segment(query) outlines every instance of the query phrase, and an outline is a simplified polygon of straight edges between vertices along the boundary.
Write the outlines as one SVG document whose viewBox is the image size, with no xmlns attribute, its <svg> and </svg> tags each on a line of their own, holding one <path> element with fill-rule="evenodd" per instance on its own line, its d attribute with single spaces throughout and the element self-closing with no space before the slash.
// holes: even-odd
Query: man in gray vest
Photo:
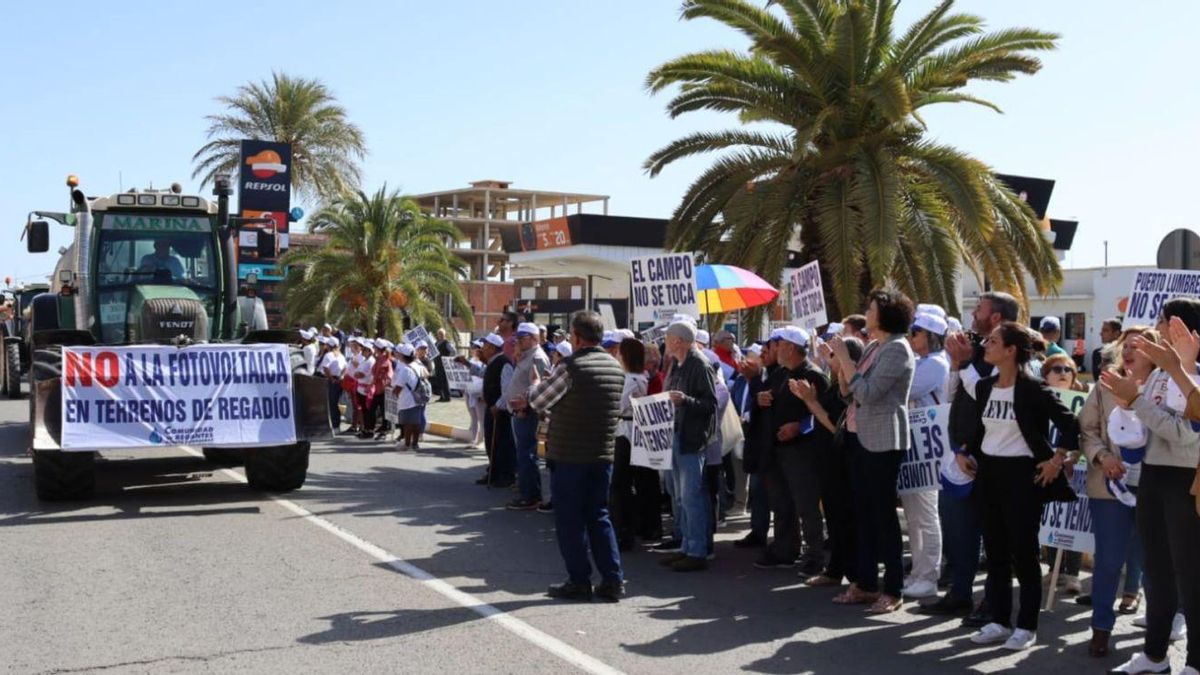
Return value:
<svg viewBox="0 0 1200 675">
<path fill-rule="evenodd" d="M 506 506 L 511 510 L 534 510 L 541 504 L 541 482 L 537 454 L 537 436 L 538 418 L 535 412 L 526 408 L 512 412 L 512 432 L 515 449 L 519 496 Z M 524 398 L 534 378 L 541 379 L 550 373 L 550 360 L 540 346 L 539 327 L 532 323 L 525 322 L 518 325 L 516 332 L 517 358 L 512 377 L 504 389 L 503 396 L 506 401 Z"/>
<path fill-rule="evenodd" d="M 608 506 L 615 438 L 625 374 L 618 362 L 598 347 L 604 332 L 600 316 L 595 312 L 579 311 L 572 316 L 570 328 L 573 351 L 547 379 L 541 379 L 535 374 L 525 400 L 515 400 L 513 408 L 527 407 L 550 414 L 546 459 L 556 462 L 551 477 L 557 540 L 568 572 L 568 581 L 548 588 L 550 597 L 572 600 L 598 599 L 616 603 L 624 593 L 623 573 L 614 530 L 609 517 Z M 588 549 L 602 582 L 593 589 L 591 583 L 592 569 L 588 559 Z"/>
</svg>

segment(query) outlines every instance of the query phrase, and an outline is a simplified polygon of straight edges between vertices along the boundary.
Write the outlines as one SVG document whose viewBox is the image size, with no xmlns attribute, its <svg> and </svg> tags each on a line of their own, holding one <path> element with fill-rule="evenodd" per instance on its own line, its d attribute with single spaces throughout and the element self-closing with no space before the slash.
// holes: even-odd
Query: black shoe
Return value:
<svg viewBox="0 0 1200 675">
<path fill-rule="evenodd" d="M 1074 600 L 1077 605 L 1086 606 L 1092 606 L 1092 597 L 1089 593 L 1088 595 L 1081 595 L 1077 596 Z"/>
<path fill-rule="evenodd" d="M 977 628 L 981 628 L 991 622 L 991 616 L 986 602 L 980 602 L 969 615 L 962 620 L 962 625 L 966 627 Z"/>
<path fill-rule="evenodd" d="M 767 545 L 766 537 L 752 532 L 733 543 L 736 548 L 760 548 Z"/>
<path fill-rule="evenodd" d="M 537 507 L 537 512 L 547 514 L 553 513 L 553 509 L 554 510 L 552 501 L 541 502 Z"/>
<path fill-rule="evenodd" d="M 593 596 L 593 590 L 591 584 L 578 584 L 571 582 L 566 582 L 561 584 L 553 585 L 548 588 L 547 593 L 550 597 L 558 599 L 577 601 L 590 601 Z"/>
<path fill-rule="evenodd" d="M 450 397 L 443 397 L 445 398 L 439 398 L 438 401 L 443 403 L 452 401 Z"/>
<path fill-rule="evenodd" d="M 813 560 L 800 564 L 799 575 L 800 578 L 804 579 L 821 575 L 823 571 L 823 565 L 818 561 Z"/>
<path fill-rule="evenodd" d="M 598 601 L 614 603 L 618 602 L 625 595 L 625 584 L 621 581 L 610 582 L 606 581 L 596 586 L 594 590 L 593 598 Z"/>
<path fill-rule="evenodd" d="M 789 560 L 777 556 L 768 550 L 761 558 L 754 563 L 755 567 L 761 569 L 791 569 L 796 565 L 795 560 Z"/>
<path fill-rule="evenodd" d="M 670 539 L 650 547 L 650 551 L 657 553 L 680 553 L 682 546 L 682 541 L 675 539 Z"/>
<path fill-rule="evenodd" d="M 508 503 L 505 507 L 509 510 L 527 511 L 536 509 L 540 505 L 540 500 L 536 499 L 528 499 L 518 498 Z"/>
<path fill-rule="evenodd" d="M 964 616 L 969 614 L 972 610 L 973 606 L 970 600 L 958 599 L 948 595 L 945 595 L 937 601 L 927 604 L 919 605 L 915 612 L 921 614 L 935 616 Z"/>
<path fill-rule="evenodd" d="M 515 486 L 515 479 L 510 478 L 506 479 L 498 479 L 490 484 L 491 487 L 500 488 L 509 488 Z"/>
<path fill-rule="evenodd" d="M 370 431 L 364 431 L 357 434 L 357 438 L 365 440 L 371 440 L 375 437 Z"/>
<path fill-rule="evenodd" d="M 679 552 L 670 553 L 659 560 L 659 564 L 665 567 L 671 567 L 675 563 L 687 557 L 685 553 Z"/>
<path fill-rule="evenodd" d="M 485 473 L 485 475 L 475 481 L 475 485 L 487 485 L 489 481 L 488 477 Z"/>
<path fill-rule="evenodd" d="M 690 572 L 707 570 L 709 566 L 707 560 L 703 558 L 689 556 L 685 556 L 681 559 L 677 560 L 670 566 L 673 571 L 680 572 Z"/>
</svg>

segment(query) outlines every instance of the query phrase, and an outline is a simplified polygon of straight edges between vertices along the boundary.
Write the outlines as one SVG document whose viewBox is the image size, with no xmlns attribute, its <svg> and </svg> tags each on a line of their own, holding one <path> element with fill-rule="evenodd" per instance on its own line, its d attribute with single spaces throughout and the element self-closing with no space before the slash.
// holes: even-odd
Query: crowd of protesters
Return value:
<svg viewBox="0 0 1200 675">
<path fill-rule="evenodd" d="M 974 643 L 1020 651 L 1035 646 L 1047 563 L 1058 558 L 1063 589 L 1092 610 L 1089 655 L 1107 658 L 1116 614 L 1142 614 L 1133 621 L 1147 630 L 1143 649 L 1109 672 L 1168 673 L 1167 648 L 1200 620 L 1200 394 L 1196 381 L 1200 338 L 1200 300 L 1179 297 L 1164 304 L 1158 325 L 1122 329 L 1117 319 L 1104 322 L 1104 345 L 1089 364 L 1101 381 L 1090 387 L 1078 377 L 1085 353 L 1062 350 L 1058 320 L 1047 316 L 1034 330 L 1018 322 L 1019 304 L 1005 293 L 983 293 L 966 328 L 938 305 L 917 305 L 898 291 L 876 290 L 867 297 L 864 310 L 814 332 L 787 325 L 741 348 L 726 330 L 711 336 L 692 319 L 677 316 L 654 341 L 642 341 L 631 330 L 605 331 L 597 313 L 577 312 L 567 328 L 551 333 L 511 312 L 457 360 L 470 368 L 472 379 L 463 394 L 471 419 L 470 440 L 486 447 L 489 467 L 477 483 L 516 490 L 508 509 L 552 512 L 568 579 L 548 591 L 553 598 L 618 602 L 625 592 L 621 556 L 640 549 L 661 553 L 663 566 L 680 573 L 705 571 L 717 556 L 713 535 L 731 512 L 749 512 L 749 531 L 732 545 L 761 549 L 756 568 L 793 571 L 810 587 L 829 588 L 831 602 L 879 614 L 895 612 L 910 600 L 918 613 L 961 617 Z M 400 438 L 405 448 L 419 448 L 429 379 L 442 368 L 428 363 L 428 346 L 340 336 L 329 328 L 301 332 L 312 371 L 329 379 L 332 424 L 341 422 L 337 400 L 348 400 L 353 419 L 348 431 L 364 438 L 389 433 L 380 392 L 389 387 L 400 396 Z M 1039 546 L 1043 505 L 1077 499 L 1068 480 L 1074 470 L 1085 471 L 1095 544 L 1090 595 L 1080 585 L 1081 555 Z M 912 443 L 909 410 L 949 404 L 949 445 L 954 454 L 941 462 L 940 489 L 899 495 L 897 478 Z M 634 401 L 664 392 L 675 407 L 670 471 L 633 464 Z M 1072 413 L 1055 389 L 1087 393 L 1079 416 Z M 1200 649 L 1189 649 L 1186 672 L 1197 673 Z M 973 583 L 981 570 L 986 576 L 983 595 L 976 599 Z M 450 394 L 441 370 L 439 395 Z M 543 483 L 540 456 L 550 478 Z"/>
</svg>

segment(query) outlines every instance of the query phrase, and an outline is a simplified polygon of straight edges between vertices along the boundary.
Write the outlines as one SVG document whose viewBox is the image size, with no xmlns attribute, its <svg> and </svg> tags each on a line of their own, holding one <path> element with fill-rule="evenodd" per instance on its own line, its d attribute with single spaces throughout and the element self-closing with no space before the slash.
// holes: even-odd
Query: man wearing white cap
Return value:
<svg viewBox="0 0 1200 675">
<path fill-rule="evenodd" d="M 511 510 L 534 510 L 541 504 L 541 483 L 537 455 L 537 434 L 538 418 L 535 412 L 522 407 L 513 406 L 513 402 L 524 398 L 532 383 L 544 378 L 550 373 L 550 360 L 540 346 L 540 333 L 537 325 L 527 322 L 519 323 L 515 333 L 518 359 L 514 367 L 512 376 L 502 393 L 503 399 L 509 403 L 512 410 L 512 430 L 516 456 L 519 496 L 506 506 Z"/>
<path fill-rule="evenodd" d="M 942 538 L 939 514 L 939 491 L 933 490 L 900 494 L 900 500 L 905 512 L 912 566 L 902 589 L 902 595 L 909 598 L 920 599 L 936 597 L 942 553 Z M 948 328 L 944 310 L 938 305 L 920 304 L 918 308 L 908 339 L 916 358 L 913 382 L 910 391 L 908 404 L 910 408 L 923 408 L 947 403 L 946 388 L 950 373 L 949 361 L 943 347 L 944 339 Z"/>
<path fill-rule="evenodd" d="M 329 407 L 330 425 L 335 433 L 339 431 L 341 416 L 339 401 L 343 392 L 341 382 L 347 363 L 340 350 L 340 345 L 337 338 L 330 336 L 321 336 L 320 341 L 327 349 L 318 364 L 319 373 L 327 379 L 327 395 Z"/>
<path fill-rule="evenodd" d="M 808 333 L 796 326 L 787 326 L 781 329 L 775 351 L 779 367 L 772 375 L 765 389 L 757 395 L 757 404 L 766 412 L 767 436 L 773 441 L 764 448 L 767 484 L 776 518 L 775 539 L 755 566 L 762 568 L 788 568 L 800 559 L 802 577 L 818 576 L 823 569 L 824 524 L 820 509 L 820 459 L 814 418 L 804 401 L 792 393 L 788 384 L 790 380 L 805 380 L 816 390 L 819 399 L 829 387 L 828 379 L 808 361 Z"/>
<path fill-rule="evenodd" d="M 303 358 L 308 370 L 309 374 L 316 375 L 317 356 L 319 349 L 316 339 L 317 337 L 317 331 L 310 329 L 300 329 L 299 333 L 301 340 Z"/>
<path fill-rule="evenodd" d="M 513 365 L 504 352 L 506 340 L 496 332 L 486 335 L 480 352 L 485 362 L 476 369 L 483 378 L 483 398 L 489 412 L 484 419 L 485 446 L 489 457 L 489 469 L 487 474 L 475 483 L 496 487 L 510 487 L 515 481 L 515 452 L 512 433 L 511 418 L 507 400 L 503 396 L 503 392 L 512 378 L 514 370 Z"/>
<path fill-rule="evenodd" d="M 1041 319 L 1039 326 L 1039 331 L 1047 343 L 1046 356 L 1048 358 L 1060 354 L 1066 354 L 1066 352 L 1059 344 L 1061 337 L 1061 325 L 1059 319 L 1053 316 L 1048 316 Z"/>
</svg>

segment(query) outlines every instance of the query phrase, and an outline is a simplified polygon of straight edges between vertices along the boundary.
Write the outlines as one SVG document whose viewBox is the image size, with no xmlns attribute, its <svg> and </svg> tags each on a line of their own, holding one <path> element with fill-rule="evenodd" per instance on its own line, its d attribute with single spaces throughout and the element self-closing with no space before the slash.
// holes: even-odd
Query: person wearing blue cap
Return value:
<svg viewBox="0 0 1200 675">
<path fill-rule="evenodd" d="M 1091 657 L 1102 658 L 1109 655 L 1111 633 L 1115 626 L 1116 616 L 1113 609 L 1123 566 L 1125 570 L 1124 592 L 1118 611 L 1122 614 L 1136 614 L 1140 605 L 1142 570 L 1140 541 L 1137 536 L 1135 509 L 1115 499 L 1107 488 L 1106 481 L 1110 479 L 1122 480 L 1136 495 L 1140 465 L 1128 466 L 1122 461 L 1120 444 L 1129 440 L 1110 433 L 1111 421 L 1122 408 L 1112 393 L 1103 387 L 1093 387 L 1079 415 L 1081 448 L 1087 460 L 1086 484 L 1095 541 L 1091 602 L 1092 608 L 1091 626 L 1092 635 L 1088 650 Z M 1122 375 L 1146 382 L 1154 368 L 1153 363 L 1136 349 L 1133 338 L 1137 336 L 1158 343 L 1158 334 L 1143 327 L 1135 327 L 1121 333 L 1112 343 L 1113 363 L 1110 367 Z M 1141 447 L 1145 446 L 1144 428 L 1139 428 L 1138 438 L 1132 442 Z"/>
</svg>

